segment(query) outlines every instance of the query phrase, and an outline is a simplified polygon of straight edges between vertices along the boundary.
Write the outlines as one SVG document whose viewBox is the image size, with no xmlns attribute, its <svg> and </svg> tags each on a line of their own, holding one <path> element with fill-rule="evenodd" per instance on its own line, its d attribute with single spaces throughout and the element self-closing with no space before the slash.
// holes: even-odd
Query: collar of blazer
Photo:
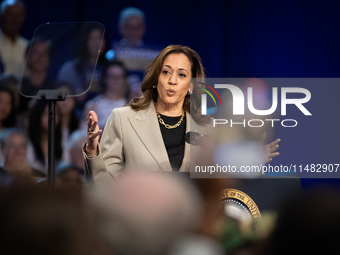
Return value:
<svg viewBox="0 0 340 255">
<path fill-rule="evenodd" d="M 150 153 L 158 164 L 162 170 L 167 171 L 173 171 L 172 170 L 168 156 L 160 129 L 158 120 L 155 108 L 153 103 L 150 103 L 149 107 L 144 110 L 137 111 L 134 117 L 129 117 L 129 120 L 133 128 L 142 142 L 146 148 Z M 188 164 L 190 160 L 190 145 L 187 143 L 185 143 L 185 151 L 183 161 L 181 166 L 180 171 L 184 171 L 188 169 Z M 186 133 L 190 130 L 191 117 L 189 113 L 186 113 Z"/>
</svg>

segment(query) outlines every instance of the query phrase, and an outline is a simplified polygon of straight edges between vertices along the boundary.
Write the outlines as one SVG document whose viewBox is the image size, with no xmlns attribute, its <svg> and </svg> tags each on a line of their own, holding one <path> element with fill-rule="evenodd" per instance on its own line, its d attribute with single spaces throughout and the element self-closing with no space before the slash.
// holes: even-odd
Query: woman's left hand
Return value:
<svg viewBox="0 0 340 255">
<path fill-rule="evenodd" d="M 272 158 L 278 156 L 280 153 L 275 150 L 277 150 L 279 146 L 278 143 L 282 140 L 280 139 L 276 139 L 276 140 L 266 145 L 265 144 L 265 149 L 267 157 L 266 163 L 268 163 L 272 161 Z M 264 141 L 267 135 L 267 134 L 265 131 L 262 136 L 262 141 Z"/>
</svg>

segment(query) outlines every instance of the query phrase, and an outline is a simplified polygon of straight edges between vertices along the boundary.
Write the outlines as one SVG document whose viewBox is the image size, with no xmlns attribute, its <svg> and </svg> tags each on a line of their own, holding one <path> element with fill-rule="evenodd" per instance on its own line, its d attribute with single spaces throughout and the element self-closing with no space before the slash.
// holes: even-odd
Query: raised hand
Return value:
<svg viewBox="0 0 340 255">
<path fill-rule="evenodd" d="M 102 132 L 102 131 L 99 127 L 97 114 L 93 111 L 89 111 L 87 119 L 87 123 L 88 127 L 87 133 L 86 152 L 87 156 L 89 157 L 93 157 L 97 155 L 98 153 L 98 143 L 99 137 Z"/>
<path fill-rule="evenodd" d="M 266 163 L 268 163 L 272 161 L 272 158 L 277 156 L 281 153 L 275 151 L 277 150 L 279 146 L 278 143 L 282 140 L 280 139 L 276 139 L 276 140 L 266 145 L 265 146 L 265 150 L 267 154 L 267 158 Z M 264 142 L 265 138 L 266 138 L 267 134 L 265 131 L 262 136 L 262 142 Z"/>
</svg>

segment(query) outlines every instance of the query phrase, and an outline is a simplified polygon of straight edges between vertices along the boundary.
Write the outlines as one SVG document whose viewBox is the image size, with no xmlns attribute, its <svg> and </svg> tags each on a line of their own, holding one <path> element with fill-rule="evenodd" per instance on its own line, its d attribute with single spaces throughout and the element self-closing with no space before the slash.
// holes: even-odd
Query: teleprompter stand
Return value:
<svg viewBox="0 0 340 255">
<path fill-rule="evenodd" d="M 37 101 L 48 101 L 48 177 L 47 175 L 48 184 L 51 188 L 55 186 L 55 109 L 57 101 L 64 101 L 66 98 L 67 91 L 62 89 L 57 89 L 53 90 L 39 90 L 37 96 Z"/>
</svg>

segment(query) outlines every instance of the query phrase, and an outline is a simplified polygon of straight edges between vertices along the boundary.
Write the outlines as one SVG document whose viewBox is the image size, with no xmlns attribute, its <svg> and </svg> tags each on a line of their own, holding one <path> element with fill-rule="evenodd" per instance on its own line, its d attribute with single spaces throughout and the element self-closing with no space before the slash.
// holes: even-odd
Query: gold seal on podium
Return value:
<svg viewBox="0 0 340 255">
<path fill-rule="evenodd" d="M 254 200 L 245 193 L 239 190 L 231 188 L 227 188 L 229 189 L 223 189 L 220 194 L 222 202 L 226 203 L 225 206 L 225 211 L 227 215 L 230 215 L 243 221 L 246 220 L 259 219 L 261 218 L 261 214 L 259 209 Z"/>
</svg>

